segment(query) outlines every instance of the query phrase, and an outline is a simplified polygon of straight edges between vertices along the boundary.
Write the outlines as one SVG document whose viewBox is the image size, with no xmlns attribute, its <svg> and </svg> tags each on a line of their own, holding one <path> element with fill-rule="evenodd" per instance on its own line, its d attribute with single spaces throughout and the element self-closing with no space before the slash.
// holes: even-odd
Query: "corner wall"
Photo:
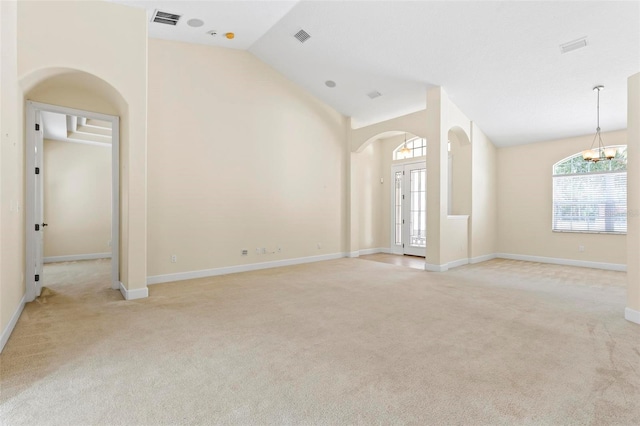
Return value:
<svg viewBox="0 0 640 426">
<path fill-rule="evenodd" d="M 121 190 L 121 222 L 120 278 L 126 290 L 130 292 L 131 297 L 145 297 L 146 291 L 146 181 L 147 83 L 147 19 L 145 10 L 102 1 L 20 1 L 18 5 L 18 80 L 23 94 L 52 77 L 70 72 L 81 72 L 96 77 L 107 84 L 117 99 L 118 112 L 121 116 L 120 142 Z M 84 109 L 77 104 L 61 106 Z M 55 31 L 51 31 L 51 22 L 56 22 Z M 24 116 L 24 104 L 20 110 Z"/>
<path fill-rule="evenodd" d="M 0 173 L 0 350 L 2 350 L 24 306 L 25 285 L 24 276 L 24 228 L 23 203 L 24 150 L 22 140 L 23 134 L 21 123 L 17 68 L 17 3 L 12 1 L 0 1 Z"/>
<path fill-rule="evenodd" d="M 248 52 L 163 40 L 149 39 L 148 248 L 148 274 L 152 283 L 191 277 L 194 271 L 211 275 L 222 268 L 243 267 L 268 262 L 281 262 L 292 259 L 321 259 L 327 256 L 341 257 L 346 250 L 344 235 L 348 232 L 347 219 L 348 198 L 346 118 L 307 93 Z M 249 250 L 245 257 L 241 253 L 243 249 Z M 186 79 L 184 69 L 190 70 Z"/>
<path fill-rule="evenodd" d="M 628 209 L 627 258 L 627 277 L 628 281 L 627 300 L 627 306 L 625 312 L 625 319 L 640 324 L 640 72 L 628 78 L 628 127 L 627 131 L 628 153 L 628 188 Z"/>
</svg>

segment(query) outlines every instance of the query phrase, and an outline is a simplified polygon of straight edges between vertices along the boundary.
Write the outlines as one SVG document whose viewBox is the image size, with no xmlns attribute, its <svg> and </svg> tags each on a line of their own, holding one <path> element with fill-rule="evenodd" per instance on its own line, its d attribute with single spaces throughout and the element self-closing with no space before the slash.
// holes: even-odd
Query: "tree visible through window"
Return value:
<svg viewBox="0 0 640 426">
<path fill-rule="evenodd" d="M 406 145 L 409 150 L 408 154 L 404 155 L 401 151 L 405 144 L 404 142 L 396 148 L 393 152 L 393 159 L 398 160 L 426 156 L 426 140 L 423 138 L 416 137 L 406 141 Z"/>
<path fill-rule="evenodd" d="M 627 220 L 626 216 L 627 204 L 627 151 L 626 146 L 614 146 L 618 149 L 614 159 L 594 163 L 583 160 L 581 152 L 556 163 L 553 167 L 553 231 L 619 233 L 627 233 Z"/>
</svg>

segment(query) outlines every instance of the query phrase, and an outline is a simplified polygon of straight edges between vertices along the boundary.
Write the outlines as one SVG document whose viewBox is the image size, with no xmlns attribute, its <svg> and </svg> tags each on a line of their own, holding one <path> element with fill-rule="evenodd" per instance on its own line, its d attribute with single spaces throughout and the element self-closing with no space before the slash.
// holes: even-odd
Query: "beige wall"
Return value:
<svg viewBox="0 0 640 426">
<path fill-rule="evenodd" d="M 498 249 L 499 253 L 524 255 L 618 264 L 626 264 L 626 237 L 622 235 L 614 235 L 552 232 L 552 165 L 569 156 L 588 148 L 593 140 L 593 134 L 585 136 L 498 149 L 498 218 L 499 222 Z M 603 139 L 606 145 L 626 145 L 626 131 L 603 133 Z M 584 246 L 584 253 L 577 250 L 580 245 Z"/>
<path fill-rule="evenodd" d="M 18 77 L 22 91 L 26 93 L 42 84 L 46 85 L 48 78 L 69 73 L 87 73 L 105 82 L 103 88 L 109 88 L 105 96 L 107 102 L 115 106 L 121 119 L 120 139 L 121 145 L 121 232 L 120 279 L 128 290 L 146 289 L 146 140 L 147 118 L 147 18 L 144 10 L 101 1 L 24 1 L 18 3 Z M 84 109 L 82 105 L 59 103 L 63 106 Z M 56 31 L 51 31 L 51 22 L 56 22 Z"/>
<path fill-rule="evenodd" d="M 388 173 L 383 174 L 382 165 L 382 154 L 384 150 L 380 141 L 375 141 L 357 155 L 355 165 L 357 178 L 356 185 L 359 204 L 359 224 L 360 228 L 359 243 L 360 250 L 388 247 L 388 237 L 384 238 L 384 231 L 389 229 L 389 225 L 383 222 L 383 211 L 390 208 L 383 204 L 384 189 L 388 187 Z"/>
<path fill-rule="evenodd" d="M 48 257 L 104 253 L 110 252 L 111 226 L 111 147 L 48 140 L 44 140 L 44 217 L 48 225 L 44 231 L 44 256 Z"/>
<path fill-rule="evenodd" d="M 628 78 L 628 109 L 627 113 L 628 121 L 628 177 L 628 209 L 627 260 L 627 268 L 628 285 L 626 318 L 631 319 L 636 323 L 640 323 L 640 72 Z"/>
<path fill-rule="evenodd" d="M 497 149 L 476 124 L 472 122 L 472 200 L 472 214 L 469 220 L 470 234 L 470 256 L 471 262 L 478 261 L 497 252 L 498 246 L 498 222 L 497 205 L 498 189 L 497 164 Z"/>
<path fill-rule="evenodd" d="M 346 118 L 303 91 L 274 70 L 247 52 L 151 39 L 149 45 L 148 244 L 148 275 L 152 276 L 302 257 L 342 253 L 346 250 L 344 237 L 347 233 L 347 180 Z M 278 247 L 282 249 L 281 253 L 256 254 L 256 248 L 266 248 L 269 253 Z M 249 256 L 241 257 L 241 249 L 249 249 Z M 170 263 L 172 253 L 177 256 L 177 263 Z"/>
<path fill-rule="evenodd" d="M 9 322 L 20 307 L 22 298 L 25 293 L 24 268 L 24 226 L 23 205 L 24 147 L 23 149 L 20 109 L 17 69 L 17 6 L 15 2 L 1 1 L 0 6 L 0 159 L 0 326 L 0 332 L 7 336 Z"/>
</svg>

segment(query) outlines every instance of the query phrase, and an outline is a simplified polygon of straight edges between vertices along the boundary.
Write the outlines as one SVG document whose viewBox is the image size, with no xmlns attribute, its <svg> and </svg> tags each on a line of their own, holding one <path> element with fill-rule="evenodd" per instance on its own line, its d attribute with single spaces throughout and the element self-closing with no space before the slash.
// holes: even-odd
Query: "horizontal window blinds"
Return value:
<svg viewBox="0 0 640 426">
<path fill-rule="evenodd" d="M 552 230 L 557 231 L 627 233 L 627 220 L 626 216 L 627 204 L 627 172 L 611 172 L 553 176 L 553 221 Z"/>
</svg>

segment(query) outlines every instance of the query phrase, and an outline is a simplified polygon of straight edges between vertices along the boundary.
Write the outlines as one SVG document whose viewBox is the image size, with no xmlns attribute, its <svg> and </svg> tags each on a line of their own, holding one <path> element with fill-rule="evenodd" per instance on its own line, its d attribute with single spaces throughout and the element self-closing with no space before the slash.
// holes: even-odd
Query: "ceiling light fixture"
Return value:
<svg viewBox="0 0 640 426">
<path fill-rule="evenodd" d="M 225 32 L 225 37 L 230 40 L 233 39 L 234 39 L 235 35 L 233 32 L 227 32 L 226 34 Z"/>
<path fill-rule="evenodd" d="M 336 87 L 336 83 L 335 82 L 331 80 L 327 80 L 325 83 L 326 86 L 330 88 L 332 88 Z"/>
<path fill-rule="evenodd" d="M 404 145 L 402 149 L 400 150 L 400 154 L 402 157 L 403 158 L 407 158 L 407 157 L 411 152 L 411 151 L 407 146 L 407 134 L 405 131 L 404 138 Z"/>
<path fill-rule="evenodd" d="M 583 151 L 582 155 L 584 160 L 596 163 L 602 160 L 610 160 L 614 158 L 616 154 L 616 148 L 605 148 L 601 136 L 601 130 L 599 122 L 599 95 L 604 86 L 600 85 L 594 87 L 593 90 L 598 92 L 597 95 L 597 126 L 595 135 L 590 149 Z M 599 144 L 594 148 L 596 141 Z"/>
</svg>

